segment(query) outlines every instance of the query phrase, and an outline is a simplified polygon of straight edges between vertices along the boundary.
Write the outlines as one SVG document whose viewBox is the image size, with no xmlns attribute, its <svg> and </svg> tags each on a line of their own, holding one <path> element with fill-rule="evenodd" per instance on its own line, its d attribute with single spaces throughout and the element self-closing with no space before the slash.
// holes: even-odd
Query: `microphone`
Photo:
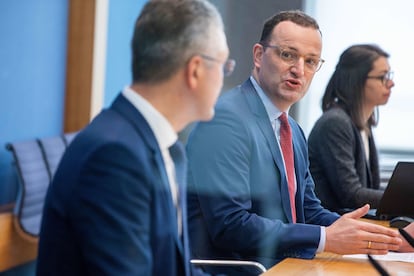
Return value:
<svg viewBox="0 0 414 276">
<path fill-rule="evenodd" d="M 390 276 L 390 275 L 376 260 L 369 254 L 367 254 L 368 258 L 370 262 L 374 267 L 378 273 L 382 276 Z"/>
<path fill-rule="evenodd" d="M 414 239 L 408 232 L 407 233 L 404 229 L 400 228 L 398 229 L 400 233 L 407 241 L 411 246 L 412 247 L 414 248 Z"/>
</svg>

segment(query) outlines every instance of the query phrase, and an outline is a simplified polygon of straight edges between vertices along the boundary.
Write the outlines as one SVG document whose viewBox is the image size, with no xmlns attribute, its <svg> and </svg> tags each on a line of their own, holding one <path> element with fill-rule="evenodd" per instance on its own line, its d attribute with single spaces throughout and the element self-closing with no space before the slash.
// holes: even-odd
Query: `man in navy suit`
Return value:
<svg viewBox="0 0 414 276">
<path fill-rule="evenodd" d="M 398 249 L 401 241 L 396 231 L 357 220 L 368 212 L 369 204 L 341 217 L 323 208 L 314 193 L 314 183 L 310 174 L 306 139 L 300 127 L 292 118 L 288 117 L 293 139 L 293 161 L 289 163 L 284 157 L 280 140 L 282 122 L 280 116 L 288 113 L 291 106 L 304 96 L 314 75 L 322 65 L 321 52 L 322 46 L 320 28 L 314 19 L 299 11 L 288 11 L 277 14 L 265 23 L 260 42 L 253 46 L 253 75 L 239 86 L 224 94 L 216 105 L 216 116 L 209 122 L 199 123 L 190 134 L 187 147 L 189 161 L 188 200 L 190 242 L 194 256 L 198 258 L 220 258 L 258 261 L 268 268 L 287 257 L 313 258 L 317 252 L 327 251 L 340 254 L 359 253 L 382 254 Z M 220 268 L 208 267 L 210 273 L 225 273 L 231 275 L 242 275 L 257 272 L 250 269 L 224 267 Z M 290 196 L 286 167 L 292 162 L 292 200 Z"/>
<path fill-rule="evenodd" d="M 155 1 L 146 4 L 137 20 L 132 40 L 132 65 L 133 83 L 123 89 L 109 108 L 101 112 L 73 141 L 65 153 L 48 191 L 45 203 L 40 238 L 37 275 L 191 275 L 190 257 L 187 228 L 185 182 L 180 180 L 178 167 L 183 167 L 183 162 L 174 162 L 174 153 L 170 153 L 169 148 L 176 143 L 177 135 L 187 124 L 196 120 L 210 120 L 214 113 L 214 105 L 222 86 L 224 73 L 229 73 L 234 62 L 227 60 L 229 52 L 220 15 L 210 2 L 202 0 L 187 1 L 183 0 Z"/>
</svg>

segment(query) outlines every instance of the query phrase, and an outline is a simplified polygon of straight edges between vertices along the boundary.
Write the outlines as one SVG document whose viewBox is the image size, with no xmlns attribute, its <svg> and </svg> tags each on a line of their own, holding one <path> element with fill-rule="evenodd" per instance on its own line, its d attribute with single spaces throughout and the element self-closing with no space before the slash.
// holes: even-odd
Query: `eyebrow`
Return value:
<svg viewBox="0 0 414 276">
<path fill-rule="evenodd" d="M 276 42 L 275 43 L 276 45 L 280 45 L 278 46 L 283 49 L 287 49 L 292 50 L 304 55 L 305 56 L 307 56 L 318 57 L 319 59 L 320 55 L 314 53 L 304 54 L 296 48 L 292 46 L 287 45 L 283 45 L 279 44 Z"/>
<path fill-rule="evenodd" d="M 376 72 L 375 73 L 375 69 L 373 69 L 368 73 L 377 74 L 385 74 L 391 71 L 391 69 L 389 68 L 387 69 L 383 69 Z"/>
</svg>

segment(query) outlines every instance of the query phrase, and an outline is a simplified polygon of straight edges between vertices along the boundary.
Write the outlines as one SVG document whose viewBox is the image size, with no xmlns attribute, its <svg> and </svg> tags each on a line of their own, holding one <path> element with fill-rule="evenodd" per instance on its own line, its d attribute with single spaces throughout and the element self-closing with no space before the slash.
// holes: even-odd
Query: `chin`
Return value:
<svg viewBox="0 0 414 276">
<path fill-rule="evenodd" d="M 209 121 L 213 118 L 215 113 L 213 108 L 212 110 L 211 108 L 211 110 L 204 112 L 206 113 L 201 114 L 200 119 L 198 120 L 203 121 Z"/>
<path fill-rule="evenodd" d="M 390 98 L 388 98 L 384 99 L 384 101 L 380 104 L 383 105 L 384 105 L 388 103 L 389 99 Z"/>
</svg>

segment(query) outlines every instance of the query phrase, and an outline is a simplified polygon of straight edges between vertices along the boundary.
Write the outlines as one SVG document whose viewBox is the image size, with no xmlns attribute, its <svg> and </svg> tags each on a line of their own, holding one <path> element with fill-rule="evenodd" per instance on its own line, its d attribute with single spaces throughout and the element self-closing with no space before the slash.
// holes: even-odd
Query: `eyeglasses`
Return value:
<svg viewBox="0 0 414 276">
<path fill-rule="evenodd" d="M 299 60 L 303 56 L 305 69 L 310 72 L 317 72 L 321 67 L 325 60 L 322 59 L 314 56 L 305 56 L 301 55 L 296 51 L 288 49 L 284 49 L 281 47 L 276 45 L 262 44 L 260 44 L 264 47 L 276 49 L 277 52 L 280 58 L 281 59 L 286 63 L 291 66 L 295 65 Z"/>
<path fill-rule="evenodd" d="M 233 59 L 228 59 L 224 62 L 223 67 L 223 75 L 225 76 L 229 76 L 233 73 L 236 63 L 237 62 Z M 207 60 L 216 62 L 221 63 L 223 62 L 219 60 L 209 56 L 208 55 L 200 54 L 201 57 Z"/>
<path fill-rule="evenodd" d="M 379 76 L 367 76 L 367 79 L 376 79 L 381 80 L 384 86 L 386 86 L 390 80 L 393 80 L 394 74 L 393 70 L 388 72 L 383 75 Z"/>
</svg>

